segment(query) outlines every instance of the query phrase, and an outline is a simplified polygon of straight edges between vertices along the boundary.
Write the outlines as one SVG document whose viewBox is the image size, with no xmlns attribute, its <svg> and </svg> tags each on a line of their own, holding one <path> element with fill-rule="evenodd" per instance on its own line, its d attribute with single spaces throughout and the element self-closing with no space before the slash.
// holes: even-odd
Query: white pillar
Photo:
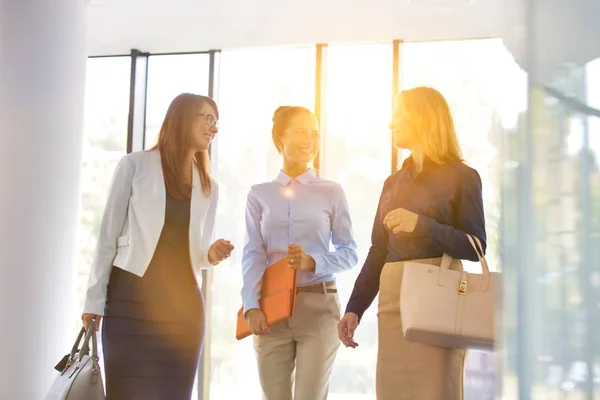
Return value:
<svg viewBox="0 0 600 400">
<path fill-rule="evenodd" d="M 83 107 L 86 55 L 85 51 L 84 0 L 0 0 L 0 399 L 38 400 L 43 398 L 55 375 L 53 367 L 70 348 L 76 334 L 75 316 L 77 312 L 75 290 L 80 165 L 81 161 Z"/>
</svg>

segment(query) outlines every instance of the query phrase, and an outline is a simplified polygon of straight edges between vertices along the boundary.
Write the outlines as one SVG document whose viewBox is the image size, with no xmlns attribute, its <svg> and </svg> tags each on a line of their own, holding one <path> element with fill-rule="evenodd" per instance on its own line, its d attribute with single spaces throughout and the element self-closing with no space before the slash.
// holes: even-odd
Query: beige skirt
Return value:
<svg viewBox="0 0 600 400">
<path fill-rule="evenodd" d="M 378 313 L 378 350 L 376 384 L 377 400 L 463 400 L 463 378 L 466 350 L 451 350 L 438 347 L 429 346 L 407 341 L 403 338 L 399 301 L 404 262 L 386 263 L 381 274 Z M 410 260 L 414 262 L 420 262 L 440 265 L 441 258 L 419 260 Z M 460 261 L 454 260 L 450 268 L 456 270 L 463 270 Z"/>
</svg>

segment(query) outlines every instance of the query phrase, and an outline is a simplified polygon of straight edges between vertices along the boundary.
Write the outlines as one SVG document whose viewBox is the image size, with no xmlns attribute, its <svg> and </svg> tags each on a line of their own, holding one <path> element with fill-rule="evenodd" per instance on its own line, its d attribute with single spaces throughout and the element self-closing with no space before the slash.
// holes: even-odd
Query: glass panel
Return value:
<svg viewBox="0 0 600 400">
<path fill-rule="evenodd" d="M 168 108 L 173 98 L 182 93 L 187 92 L 204 95 L 208 95 L 210 56 L 206 54 L 186 54 L 184 55 L 170 55 L 150 56 L 148 70 L 148 84 L 146 118 L 145 145 L 146 149 L 153 147 L 156 143 L 157 136 Z"/>
<path fill-rule="evenodd" d="M 523 1 L 530 14 L 527 27 L 528 47 L 521 46 L 520 56 L 526 56 L 529 75 L 529 110 L 522 114 L 520 127 L 506 144 L 504 158 L 515 168 L 506 174 L 502 193 L 505 215 L 504 268 L 509 276 L 504 295 L 512 304 L 504 310 L 507 335 L 505 340 L 507 372 L 518 385 L 518 392 L 505 382 L 503 395 L 524 399 L 600 399 L 600 342 L 598 333 L 600 312 L 600 244 L 599 240 L 600 186 L 600 48 L 598 44 L 600 29 L 597 19 L 600 3 L 593 0 L 566 2 L 557 0 L 539 1 Z"/>
<path fill-rule="evenodd" d="M 81 183 L 81 204 L 79 234 L 79 254 L 78 287 L 79 304 L 78 313 L 75 317 L 80 325 L 80 312 L 83 308 L 89 274 L 109 185 L 118 160 L 126 154 L 131 57 L 115 57 L 113 58 L 90 58 L 87 62 L 85 97 L 84 129 Z"/>
<path fill-rule="evenodd" d="M 500 228 L 502 223 L 500 187 L 504 167 L 501 156 L 502 145 L 506 134 L 517 127 L 517 116 L 526 109 L 526 74 L 521 70 L 503 44 L 501 39 L 456 41 L 425 43 L 407 43 L 403 45 L 402 83 L 405 89 L 420 86 L 430 86 L 440 91 L 449 103 L 466 162 L 478 171 L 482 178 L 484 203 L 488 241 L 487 259 L 492 270 L 501 270 L 500 255 L 503 236 Z M 496 363 L 491 352 L 469 351 L 465 374 L 465 399 L 491 399 L 494 392 Z M 466 271 L 481 271 L 480 264 L 463 261 Z"/>
<path fill-rule="evenodd" d="M 534 181 L 533 190 L 533 222 L 535 226 L 535 249 L 531 280 L 525 287 L 533 311 L 531 321 L 520 329 L 530 329 L 534 338 L 532 351 L 528 353 L 526 362 L 532 365 L 532 398 L 557 399 L 567 398 L 590 399 L 600 395 L 600 343 L 598 336 L 600 269 L 600 225 L 599 221 L 600 187 L 599 161 L 600 151 L 600 119 L 573 110 L 569 103 L 560 100 L 540 87 L 533 89 L 532 127 L 533 153 L 532 173 Z M 588 365 L 592 370 L 593 378 L 589 378 Z"/>
<path fill-rule="evenodd" d="M 600 245 L 599 238 L 600 188 L 600 50 L 597 39 L 600 33 L 600 27 L 594 17 L 600 9 L 600 2 L 587 0 L 567 2 L 549 0 L 541 2 L 526 1 L 531 17 L 528 21 L 527 32 L 532 41 L 522 54 L 528 54 L 529 81 L 529 110 L 521 116 L 522 123 L 504 152 L 506 161 L 515 167 L 506 175 L 502 194 L 506 218 L 505 232 L 506 242 L 503 250 L 504 266 L 510 277 L 504 296 L 512 301 L 511 307 L 505 309 L 507 373 L 517 378 L 518 392 L 505 383 L 504 394 L 526 399 L 600 399 L 600 343 L 598 334 L 600 311 Z"/>
<path fill-rule="evenodd" d="M 327 54 L 327 99 L 326 108 L 324 157 L 321 173 L 325 177 L 341 184 L 347 196 L 353 221 L 353 228 L 358 247 L 359 263 L 356 268 L 336 276 L 343 313 L 354 284 L 370 247 L 373 222 L 384 180 L 391 174 L 391 133 L 388 127 L 392 113 L 392 43 L 384 44 L 340 46 L 330 45 Z M 329 399 L 375 399 L 375 378 L 377 351 L 377 322 L 376 302 L 364 316 L 356 333 L 356 339 L 360 346 L 354 350 L 340 346 L 333 371 Z"/>
<path fill-rule="evenodd" d="M 536 86 L 532 89 L 531 129 L 532 155 L 530 162 L 533 182 L 532 193 L 533 214 L 529 222 L 535 226 L 533 263 L 530 274 L 523 284 L 524 298 L 531 317 L 520 329 L 531 333 L 522 340 L 534 345 L 519 361 L 531 369 L 532 398 L 557 399 L 594 399 L 600 397 L 600 342 L 598 334 L 600 314 L 600 239 L 600 111 L 587 105 L 598 105 L 598 79 L 600 75 L 600 62 L 596 60 L 584 66 L 567 65 L 559 74 L 563 76 L 548 87 Z"/>
<path fill-rule="evenodd" d="M 586 156 L 586 166 L 582 165 L 582 179 L 588 180 L 589 188 L 589 193 L 586 207 L 589 211 L 589 215 L 582 217 L 588 219 L 588 229 L 586 249 L 587 255 L 584 267 L 589 265 L 589 279 L 583 281 L 587 284 L 587 293 L 588 299 L 586 306 L 588 313 L 588 324 L 587 328 L 588 342 L 588 348 L 585 353 L 588 354 L 588 362 L 593 361 L 593 375 L 586 374 L 593 383 L 593 393 L 596 398 L 600 398 L 600 333 L 600 282 L 600 116 L 596 117 L 587 117 L 587 124 L 588 133 L 583 145 Z M 595 109 L 600 111 L 600 57 L 586 65 L 586 82 L 587 104 Z M 589 143 L 589 149 L 585 151 L 586 143 Z"/>
<path fill-rule="evenodd" d="M 251 185 L 275 179 L 281 166 L 281 160 L 273 144 L 271 136 L 272 116 L 276 108 L 281 105 L 298 105 L 313 109 L 315 100 L 315 47 L 261 50 L 225 51 L 221 54 L 220 69 L 219 105 L 221 113 L 221 128 L 213 147 L 213 164 L 221 192 L 216 225 L 217 229 L 216 235 L 231 240 L 236 247 L 232 257 L 212 270 L 210 289 L 209 338 L 207 343 L 210 359 L 210 400 L 225 400 L 241 398 L 248 400 L 258 400 L 262 398 L 251 337 L 240 341 L 235 340 L 235 325 L 237 313 L 241 305 L 241 258 L 245 235 L 244 219 L 247 193 Z"/>
</svg>

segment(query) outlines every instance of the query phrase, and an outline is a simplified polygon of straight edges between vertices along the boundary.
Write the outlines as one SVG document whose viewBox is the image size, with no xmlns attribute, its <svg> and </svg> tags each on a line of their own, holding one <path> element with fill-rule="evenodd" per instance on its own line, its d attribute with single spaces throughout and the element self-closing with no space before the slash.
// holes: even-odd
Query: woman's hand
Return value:
<svg viewBox="0 0 600 400">
<path fill-rule="evenodd" d="M 232 251 L 233 251 L 234 247 L 228 240 L 222 239 L 217 239 L 211 246 L 208 252 L 208 260 L 212 265 L 216 265 L 220 262 L 230 257 Z"/>
<path fill-rule="evenodd" d="M 82 320 L 85 330 L 87 331 L 89 327 L 93 320 L 95 320 L 95 322 L 94 326 L 96 331 L 98 331 L 100 326 L 100 323 L 102 316 L 94 314 L 87 313 L 83 313 L 82 316 Z"/>
<path fill-rule="evenodd" d="M 303 270 L 314 271 L 316 267 L 314 259 L 309 255 L 305 253 L 301 246 L 293 244 L 288 246 L 287 257 L 289 267 L 293 269 L 299 270 Z"/>
<path fill-rule="evenodd" d="M 417 225 L 419 215 L 403 208 L 399 208 L 389 212 L 384 219 L 384 223 L 388 230 L 396 234 L 403 232 L 410 233 L 414 231 Z"/>
<path fill-rule="evenodd" d="M 264 313 L 259 308 L 255 308 L 247 311 L 246 315 L 249 327 L 250 334 L 259 335 L 270 333 L 270 329 L 267 323 L 266 317 Z"/>
<path fill-rule="evenodd" d="M 354 333 L 358 325 L 359 318 L 357 314 L 351 312 L 347 312 L 341 320 L 338 325 L 338 334 L 339 338 L 343 344 L 347 347 L 355 348 L 359 345 L 354 340 Z"/>
</svg>

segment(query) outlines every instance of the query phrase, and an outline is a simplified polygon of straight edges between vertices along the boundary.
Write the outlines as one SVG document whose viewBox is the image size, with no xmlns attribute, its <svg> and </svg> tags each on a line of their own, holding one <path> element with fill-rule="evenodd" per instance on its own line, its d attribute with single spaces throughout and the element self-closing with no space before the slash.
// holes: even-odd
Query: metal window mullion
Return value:
<svg viewBox="0 0 600 400">
<path fill-rule="evenodd" d="M 326 103 L 327 81 L 327 54 L 328 44 L 316 44 L 315 81 L 315 107 L 314 112 L 319 122 L 320 130 L 320 141 L 319 152 L 314 161 L 314 167 L 320 176 L 324 176 L 324 165 L 326 150 L 326 135 L 327 131 L 326 126 Z"/>
<path fill-rule="evenodd" d="M 595 389 L 595 364 L 596 350 L 594 345 L 596 336 L 595 331 L 595 319 L 598 308 L 594 298 L 594 289 L 591 277 L 594 272 L 591 250 L 591 219 L 592 215 L 591 206 L 591 187 L 590 182 L 591 168 L 589 127 L 589 115 L 582 114 L 583 135 L 582 140 L 582 146 L 579 163 L 580 169 L 580 183 L 581 229 L 580 233 L 581 237 L 580 247 L 581 251 L 581 265 L 580 270 L 582 274 L 583 302 L 587 317 L 586 322 L 586 352 L 587 376 L 585 386 L 585 390 L 588 399 L 593 400 Z M 581 94 L 580 102 L 585 104 L 587 95 L 587 74 L 584 66 L 581 82 Z"/>
<path fill-rule="evenodd" d="M 401 64 L 402 60 L 401 55 L 403 40 L 394 40 L 392 43 L 393 47 L 392 68 L 392 119 L 394 115 L 395 101 L 397 96 L 401 89 L 402 84 L 401 73 Z M 398 165 L 399 151 L 394 145 L 393 132 L 391 135 L 391 173 L 394 173 L 397 169 Z"/>
<path fill-rule="evenodd" d="M 205 308 L 205 321 L 206 321 L 203 351 L 200 357 L 197 373 L 197 400 L 208 400 L 210 396 L 211 347 L 211 331 L 209 323 L 212 319 L 212 297 L 210 291 L 212 285 L 213 275 L 212 269 L 206 269 L 202 271 L 202 285 L 201 290 L 204 298 Z M 211 50 L 209 53 L 210 57 L 209 62 L 208 91 L 208 95 L 218 103 L 219 74 L 220 70 L 220 50 Z M 212 169 L 214 172 L 217 158 L 217 152 L 212 150 L 212 143 L 209 152 L 211 159 Z"/>
<path fill-rule="evenodd" d="M 208 95 L 216 101 L 218 98 L 219 81 L 220 63 L 220 50 L 211 50 L 209 53 L 210 58 L 209 65 L 209 83 L 208 87 L 209 89 Z"/>
<path fill-rule="evenodd" d="M 146 114 L 147 83 L 148 73 L 148 64 L 149 54 L 140 52 L 139 50 L 131 49 L 131 61 L 130 94 L 127 140 L 127 153 L 144 150 L 145 146 Z"/>
<path fill-rule="evenodd" d="M 535 285 L 537 275 L 535 228 L 535 214 L 533 204 L 534 197 L 533 174 L 533 167 L 535 162 L 533 148 L 535 144 L 533 136 L 536 121 L 533 114 L 534 109 L 538 106 L 539 99 L 535 96 L 536 68 L 537 59 L 533 52 L 536 46 L 536 21 L 534 0 L 528 0 L 526 6 L 526 44 L 527 58 L 526 62 L 529 72 L 527 87 L 528 94 L 525 128 L 522 134 L 518 157 L 519 164 L 517 174 L 518 179 L 517 184 L 517 255 L 516 271 L 517 281 L 517 349 L 516 353 L 517 363 L 517 381 L 518 399 L 523 400 L 528 400 L 532 398 L 534 346 L 535 340 L 533 332 L 535 298 L 538 291 Z"/>
</svg>

